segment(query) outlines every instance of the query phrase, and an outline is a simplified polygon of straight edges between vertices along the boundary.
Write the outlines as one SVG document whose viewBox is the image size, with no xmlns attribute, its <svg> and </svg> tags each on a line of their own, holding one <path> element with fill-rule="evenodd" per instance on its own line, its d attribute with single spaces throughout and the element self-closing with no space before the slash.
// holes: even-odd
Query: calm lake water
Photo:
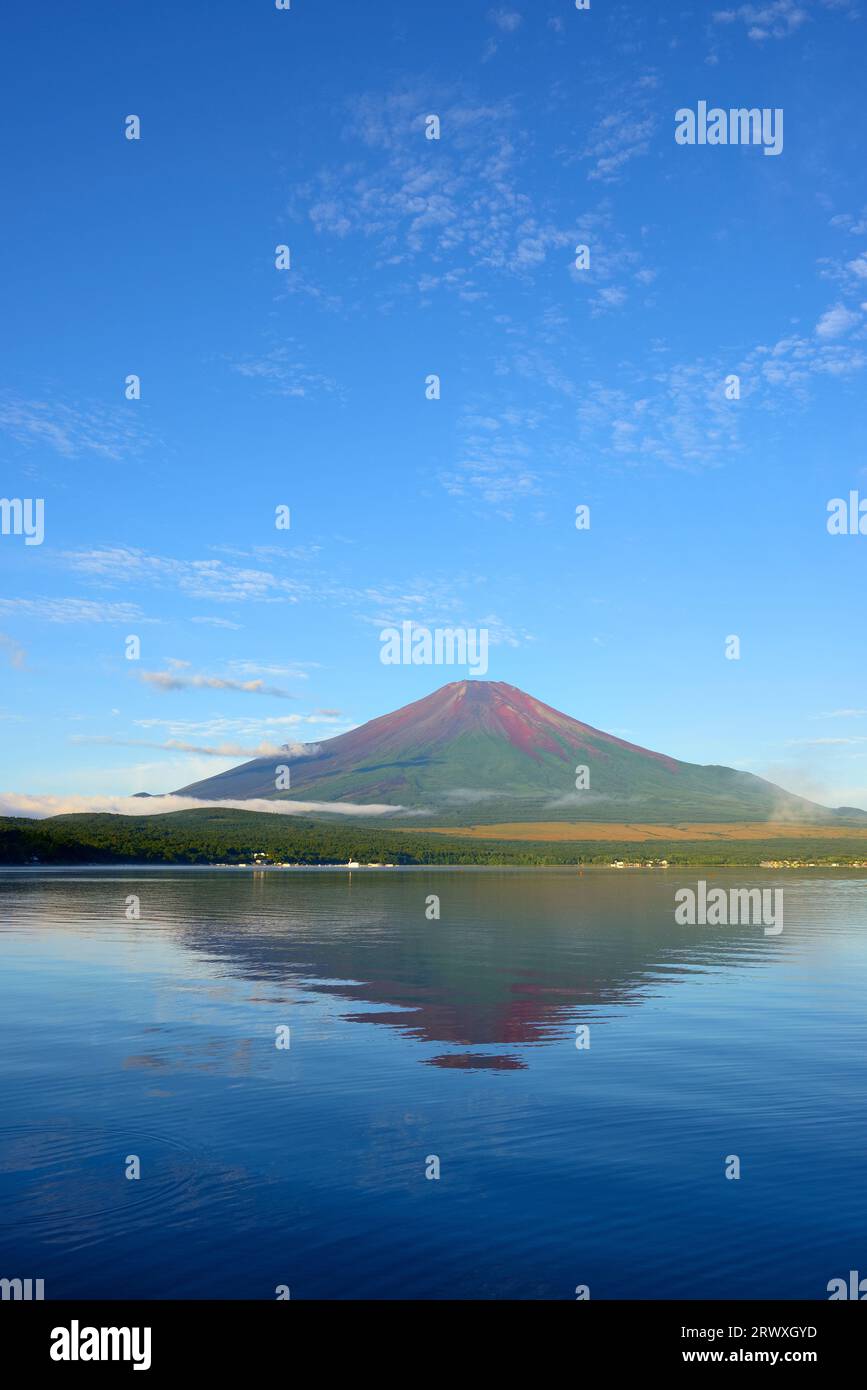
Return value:
<svg viewBox="0 0 867 1390">
<path fill-rule="evenodd" d="M 0 872 L 0 1277 L 45 1278 L 47 1297 L 273 1298 L 280 1284 L 295 1298 L 574 1298 L 576 1285 L 589 1285 L 592 1298 L 827 1298 L 828 1279 L 867 1268 L 867 876 L 856 871 L 566 871 L 248 872 L 130 870 Z M 760 927 L 680 927 L 674 921 L 674 891 L 705 877 L 716 887 L 783 886 L 785 931 L 766 937 Z M 141 1158 L 141 1180 L 125 1178 L 127 1155 Z M 726 1156 L 740 1157 L 741 1179 L 725 1179 Z M 141 898 L 141 920 L 126 920 L 128 896 Z M 590 1049 L 576 1049 L 577 1026 L 590 1025 Z M 439 895 L 441 920 L 427 920 L 426 900 Z M 440 1180 L 425 1178 L 428 1156 L 439 1158 Z M 291 1029 L 289 1049 L 275 1046 L 278 1027 Z"/>
</svg>

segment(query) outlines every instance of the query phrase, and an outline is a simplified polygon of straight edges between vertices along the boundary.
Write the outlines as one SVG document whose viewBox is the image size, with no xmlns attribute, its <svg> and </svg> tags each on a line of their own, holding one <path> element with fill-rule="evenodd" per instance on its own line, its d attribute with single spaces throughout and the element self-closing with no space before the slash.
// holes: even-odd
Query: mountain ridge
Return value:
<svg viewBox="0 0 867 1390">
<path fill-rule="evenodd" d="M 463 824 L 472 810 L 472 820 L 636 820 L 786 820 L 867 819 L 867 813 L 855 808 L 828 809 L 753 775 L 718 764 L 693 764 L 636 745 L 571 717 L 506 682 L 473 679 L 451 682 L 428 695 L 328 740 L 291 752 L 256 759 L 179 789 L 175 794 L 205 800 L 287 799 L 310 803 L 388 804 L 396 814 L 435 815 L 440 823 Z M 279 767 L 289 768 L 289 788 L 278 787 Z"/>
</svg>

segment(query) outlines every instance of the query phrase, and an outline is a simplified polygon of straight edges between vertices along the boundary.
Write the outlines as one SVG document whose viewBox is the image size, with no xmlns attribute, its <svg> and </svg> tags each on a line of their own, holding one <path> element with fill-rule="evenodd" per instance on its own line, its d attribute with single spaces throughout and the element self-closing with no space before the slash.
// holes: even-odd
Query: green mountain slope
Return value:
<svg viewBox="0 0 867 1390">
<path fill-rule="evenodd" d="M 449 684 L 425 698 L 298 754 L 256 759 L 226 772 L 180 789 L 177 794 L 208 800 L 290 799 L 302 803 L 347 803 L 360 808 L 389 808 L 444 825 L 505 821 L 750 821 L 787 820 L 819 822 L 841 816 L 750 774 L 725 767 L 689 764 L 633 745 L 576 720 L 501 682 L 463 681 Z M 290 789 L 277 789 L 280 766 L 290 768 Z M 846 819 L 866 818 L 865 813 L 848 808 Z"/>
</svg>

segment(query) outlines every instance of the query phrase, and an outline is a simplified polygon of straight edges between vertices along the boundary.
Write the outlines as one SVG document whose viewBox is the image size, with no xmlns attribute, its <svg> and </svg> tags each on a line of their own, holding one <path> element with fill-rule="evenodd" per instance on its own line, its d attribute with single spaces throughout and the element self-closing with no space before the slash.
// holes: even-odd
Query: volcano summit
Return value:
<svg viewBox="0 0 867 1390">
<path fill-rule="evenodd" d="M 576 720 L 506 683 L 464 679 L 444 686 L 427 697 L 298 753 L 263 757 L 180 789 L 176 794 L 207 800 L 287 799 L 308 802 L 394 805 L 395 810 L 435 816 L 440 824 L 516 821 L 727 822 L 789 820 L 813 823 L 864 818 L 864 812 L 830 810 L 786 791 L 756 776 L 722 766 L 695 765 L 638 747 Z M 279 767 L 289 767 L 291 790 L 277 790 Z"/>
</svg>

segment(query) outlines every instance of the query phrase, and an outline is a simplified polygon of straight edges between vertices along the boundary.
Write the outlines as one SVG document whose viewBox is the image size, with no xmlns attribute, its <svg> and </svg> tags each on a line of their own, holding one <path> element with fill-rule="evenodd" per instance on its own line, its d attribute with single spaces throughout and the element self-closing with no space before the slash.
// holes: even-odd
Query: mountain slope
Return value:
<svg viewBox="0 0 867 1390">
<path fill-rule="evenodd" d="M 729 821 L 783 819 L 817 822 L 840 815 L 752 775 L 724 767 L 692 765 L 636 746 L 577 721 L 506 683 L 469 680 L 451 683 L 420 700 L 306 750 L 305 754 L 261 758 L 180 789 L 176 794 L 208 799 L 286 798 L 299 801 L 390 805 L 430 816 L 445 824 L 527 820 Z M 276 791 L 277 767 L 290 767 L 291 791 Z M 587 767 L 587 789 L 576 790 L 576 768 Z M 864 814 L 853 810 L 847 814 L 856 819 Z"/>
</svg>

